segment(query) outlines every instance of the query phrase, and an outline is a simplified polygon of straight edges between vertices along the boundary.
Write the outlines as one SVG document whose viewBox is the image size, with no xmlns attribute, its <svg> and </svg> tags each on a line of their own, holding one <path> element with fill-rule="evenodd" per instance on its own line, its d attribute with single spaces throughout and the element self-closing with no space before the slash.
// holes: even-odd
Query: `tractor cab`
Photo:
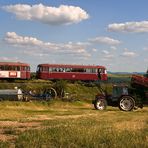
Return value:
<svg viewBox="0 0 148 148">
<path fill-rule="evenodd" d="M 128 87 L 124 85 L 115 85 L 113 86 L 112 95 L 112 101 L 115 101 L 113 100 L 117 101 L 118 99 L 119 98 L 124 95 L 128 95 Z"/>
</svg>

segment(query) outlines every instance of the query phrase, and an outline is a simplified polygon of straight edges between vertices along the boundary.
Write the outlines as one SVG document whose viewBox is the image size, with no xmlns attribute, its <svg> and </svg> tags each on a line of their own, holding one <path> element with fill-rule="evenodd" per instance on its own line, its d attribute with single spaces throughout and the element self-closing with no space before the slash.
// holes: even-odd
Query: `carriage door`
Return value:
<svg viewBox="0 0 148 148">
<path fill-rule="evenodd" d="M 101 80 L 102 80 L 102 69 L 100 68 L 98 68 L 98 79 Z"/>
<path fill-rule="evenodd" d="M 98 79 L 101 80 L 107 80 L 107 74 L 106 69 L 102 68 L 99 68 L 98 71 Z"/>
<path fill-rule="evenodd" d="M 21 74 L 20 78 L 22 79 L 26 79 L 27 74 L 26 73 L 26 68 L 28 67 L 24 66 L 21 66 L 20 72 Z"/>
</svg>

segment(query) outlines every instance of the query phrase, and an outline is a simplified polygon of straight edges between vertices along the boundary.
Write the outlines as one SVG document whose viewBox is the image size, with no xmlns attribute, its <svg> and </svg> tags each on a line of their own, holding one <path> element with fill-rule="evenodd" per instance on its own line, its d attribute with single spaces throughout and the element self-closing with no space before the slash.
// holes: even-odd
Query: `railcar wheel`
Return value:
<svg viewBox="0 0 148 148">
<path fill-rule="evenodd" d="M 100 110 L 105 110 L 107 107 L 107 101 L 104 99 L 98 99 L 100 98 L 96 99 L 94 102 L 94 105 L 95 109 Z"/>
<path fill-rule="evenodd" d="M 119 109 L 123 111 L 129 111 L 133 110 L 135 106 L 135 102 L 134 98 L 133 98 L 130 96 L 122 96 L 119 101 Z"/>
</svg>

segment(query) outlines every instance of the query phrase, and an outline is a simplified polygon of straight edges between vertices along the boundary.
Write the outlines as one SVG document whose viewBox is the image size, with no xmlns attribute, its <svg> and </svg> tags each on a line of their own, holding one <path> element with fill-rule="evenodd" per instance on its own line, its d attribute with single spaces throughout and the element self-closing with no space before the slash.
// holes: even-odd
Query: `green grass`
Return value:
<svg viewBox="0 0 148 148">
<path fill-rule="evenodd" d="M 118 108 L 108 107 L 106 111 L 102 111 L 94 110 L 93 106 L 85 101 L 69 102 L 56 101 L 48 102 L 11 102 L 8 101 L 0 103 L 0 117 L 2 117 L 0 123 L 0 129 L 4 130 L 3 134 L 7 136 L 14 135 L 17 137 L 11 140 L 1 141 L 0 143 L 0 147 L 5 148 L 15 145 L 16 148 L 29 148 L 48 147 L 55 148 L 59 147 L 64 148 L 80 148 L 84 147 L 89 148 L 108 148 L 113 147 L 117 148 L 119 147 L 123 148 L 130 147 L 138 148 L 140 147 L 144 148 L 148 147 L 148 119 L 147 115 L 148 113 L 148 109 L 146 106 L 145 108 L 130 112 L 121 112 Z M 3 128 L 1 124 L 2 120 L 4 123 L 10 121 L 11 123 L 11 127 L 5 125 Z M 35 127 L 34 123 L 38 123 Z M 3 114 L 7 115 L 4 118 Z M 29 126 L 30 123 L 33 126 Z M 23 131 L 20 130 L 23 129 Z"/>
</svg>

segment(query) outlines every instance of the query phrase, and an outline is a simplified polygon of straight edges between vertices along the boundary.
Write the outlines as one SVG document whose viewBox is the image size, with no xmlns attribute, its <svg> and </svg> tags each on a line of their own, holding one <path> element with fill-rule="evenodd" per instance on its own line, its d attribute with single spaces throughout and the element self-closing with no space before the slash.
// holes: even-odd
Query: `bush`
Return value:
<svg viewBox="0 0 148 148">
<path fill-rule="evenodd" d="M 56 81 L 54 85 L 55 86 L 53 86 L 57 93 L 58 97 L 61 97 L 59 98 L 64 97 L 65 94 L 64 93 L 66 89 L 67 83 L 67 81 L 63 80 L 58 80 L 60 81 Z"/>
</svg>

